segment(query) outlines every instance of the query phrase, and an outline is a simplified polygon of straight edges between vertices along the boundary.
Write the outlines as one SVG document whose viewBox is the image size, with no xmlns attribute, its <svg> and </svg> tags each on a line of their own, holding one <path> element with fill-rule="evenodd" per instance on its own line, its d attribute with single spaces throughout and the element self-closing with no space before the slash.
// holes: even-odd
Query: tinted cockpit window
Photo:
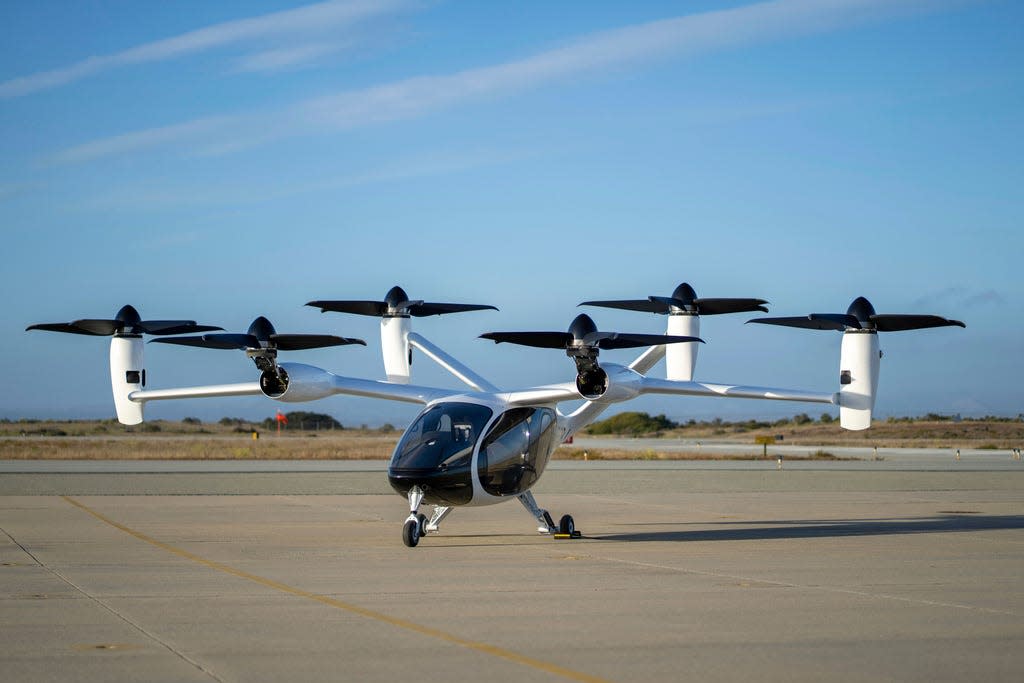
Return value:
<svg viewBox="0 0 1024 683">
<path fill-rule="evenodd" d="M 397 447 L 391 466 L 398 469 L 429 469 L 468 466 L 475 443 L 493 412 L 485 406 L 465 403 L 442 403 L 427 409 L 412 424 Z"/>
<path fill-rule="evenodd" d="M 502 414 L 494 423 L 483 440 L 478 461 L 478 474 L 481 484 L 488 493 L 495 496 L 518 495 L 534 484 L 539 477 L 554 446 L 555 430 L 555 416 L 552 410 L 544 408 L 514 408 Z"/>
</svg>

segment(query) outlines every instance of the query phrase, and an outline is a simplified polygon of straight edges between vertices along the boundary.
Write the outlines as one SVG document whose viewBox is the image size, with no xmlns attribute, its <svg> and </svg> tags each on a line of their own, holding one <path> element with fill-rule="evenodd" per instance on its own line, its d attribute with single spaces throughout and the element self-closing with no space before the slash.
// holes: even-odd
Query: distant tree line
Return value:
<svg viewBox="0 0 1024 683">
<path fill-rule="evenodd" d="M 337 430 L 344 430 L 343 425 L 332 416 L 325 414 L 303 411 L 293 411 L 284 414 L 287 421 L 282 425 L 282 429 L 306 431 Z M 259 424 L 267 430 L 276 429 L 277 423 L 276 417 L 268 417 Z"/>
<path fill-rule="evenodd" d="M 586 428 L 587 433 L 594 435 L 631 435 L 652 434 L 672 430 L 684 430 L 688 428 L 703 429 L 710 429 L 724 433 L 726 430 L 738 432 L 775 427 L 809 424 L 815 422 L 814 418 L 805 413 L 801 413 L 789 418 L 783 418 L 770 422 L 751 419 L 738 421 L 726 421 L 719 417 L 704 422 L 691 419 L 684 423 L 675 422 L 662 414 L 653 416 L 645 412 L 622 412 L 605 420 L 596 422 Z M 829 413 L 823 413 L 818 420 L 823 424 L 833 423 L 836 419 Z"/>
<path fill-rule="evenodd" d="M 700 420 L 691 419 L 683 423 L 676 422 L 663 415 L 652 416 L 644 412 L 623 412 L 605 420 L 596 422 L 587 427 L 585 431 L 593 435 L 628 435 L 632 436 L 658 433 L 671 430 L 702 429 L 710 429 L 717 434 L 723 434 L 727 432 L 740 433 L 747 431 L 770 428 L 779 428 L 817 423 L 827 425 L 839 421 L 829 412 L 822 413 L 816 420 L 806 413 L 800 413 L 791 417 L 768 421 L 751 419 L 734 421 L 727 421 L 719 417 L 709 420 Z M 918 417 L 888 417 L 886 422 L 893 423 L 935 422 L 1024 422 L 1024 414 L 1019 414 L 1015 417 L 991 416 L 976 418 L 962 417 L 958 414 L 950 415 L 929 413 Z"/>
</svg>

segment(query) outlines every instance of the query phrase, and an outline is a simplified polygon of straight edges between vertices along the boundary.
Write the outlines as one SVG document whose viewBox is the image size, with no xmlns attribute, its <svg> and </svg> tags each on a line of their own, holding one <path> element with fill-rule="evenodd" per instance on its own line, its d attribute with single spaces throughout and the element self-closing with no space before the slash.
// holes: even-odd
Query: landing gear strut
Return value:
<svg viewBox="0 0 1024 683">
<path fill-rule="evenodd" d="M 418 486 L 414 486 L 409 490 L 408 495 L 410 510 L 410 514 L 403 526 L 402 536 L 404 544 L 409 547 L 415 547 L 418 543 L 421 536 L 425 533 L 426 517 L 417 511 L 424 497 L 424 493 Z"/>
<path fill-rule="evenodd" d="M 524 507 L 539 523 L 538 532 L 542 534 L 549 534 L 558 539 L 573 538 L 578 538 L 582 535 L 575 529 L 574 520 L 570 515 L 565 515 L 561 518 L 557 527 L 555 525 L 548 511 L 540 508 L 537 504 L 531 492 L 528 491 L 516 497 Z"/>
</svg>

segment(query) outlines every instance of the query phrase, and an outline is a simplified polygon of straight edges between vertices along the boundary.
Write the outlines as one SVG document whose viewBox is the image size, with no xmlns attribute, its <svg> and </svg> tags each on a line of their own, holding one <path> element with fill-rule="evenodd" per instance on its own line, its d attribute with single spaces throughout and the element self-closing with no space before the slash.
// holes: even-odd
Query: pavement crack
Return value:
<svg viewBox="0 0 1024 683">
<path fill-rule="evenodd" d="M 45 569 L 45 565 L 30 551 L 21 543 L 8 532 L 4 529 L 0 527 L 0 531 L 2 531 L 6 537 L 19 548 L 39 566 Z"/>
</svg>

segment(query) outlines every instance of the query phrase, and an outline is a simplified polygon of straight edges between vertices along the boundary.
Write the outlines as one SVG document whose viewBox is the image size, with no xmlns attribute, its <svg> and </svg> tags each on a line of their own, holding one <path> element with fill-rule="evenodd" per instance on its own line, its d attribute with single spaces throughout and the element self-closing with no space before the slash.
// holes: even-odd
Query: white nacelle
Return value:
<svg viewBox="0 0 1024 683">
<path fill-rule="evenodd" d="M 318 367 L 297 363 L 283 363 L 280 367 L 287 374 L 288 380 L 287 387 L 283 393 L 278 395 L 265 394 L 269 397 L 284 402 L 301 402 L 321 399 L 335 394 L 335 375 Z"/>
<path fill-rule="evenodd" d="M 601 365 L 601 370 L 606 374 L 606 390 L 598 396 L 582 396 L 598 404 L 615 403 L 630 400 L 638 396 L 641 392 L 644 377 L 630 368 L 614 364 Z"/>
<path fill-rule="evenodd" d="M 699 346 L 699 342 L 686 342 L 666 345 L 665 349 L 666 357 L 666 379 L 677 381 L 689 381 L 693 379 Z M 668 316 L 667 335 L 699 337 L 699 316 L 686 314 L 673 314 Z"/>
<path fill-rule="evenodd" d="M 144 343 L 141 336 L 114 336 L 111 341 L 110 350 L 110 373 L 112 390 L 118 421 L 126 425 L 135 425 L 143 422 L 143 404 L 129 399 L 131 393 L 141 390 L 145 383 L 144 356 Z"/>
<path fill-rule="evenodd" d="M 411 326 L 409 317 L 382 317 L 381 322 L 381 336 L 382 352 L 386 375 L 389 382 L 404 384 L 408 384 L 410 380 L 410 368 L 411 362 L 409 342 L 408 338 Z"/>
<path fill-rule="evenodd" d="M 841 427 L 848 430 L 864 430 L 870 427 L 877 388 L 880 363 L 878 336 L 873 332 L 856 332 L 848 331 L 843 334 L 841 350 L 840 373 L 841 386 L 839 397 Z"/>
</svg>

